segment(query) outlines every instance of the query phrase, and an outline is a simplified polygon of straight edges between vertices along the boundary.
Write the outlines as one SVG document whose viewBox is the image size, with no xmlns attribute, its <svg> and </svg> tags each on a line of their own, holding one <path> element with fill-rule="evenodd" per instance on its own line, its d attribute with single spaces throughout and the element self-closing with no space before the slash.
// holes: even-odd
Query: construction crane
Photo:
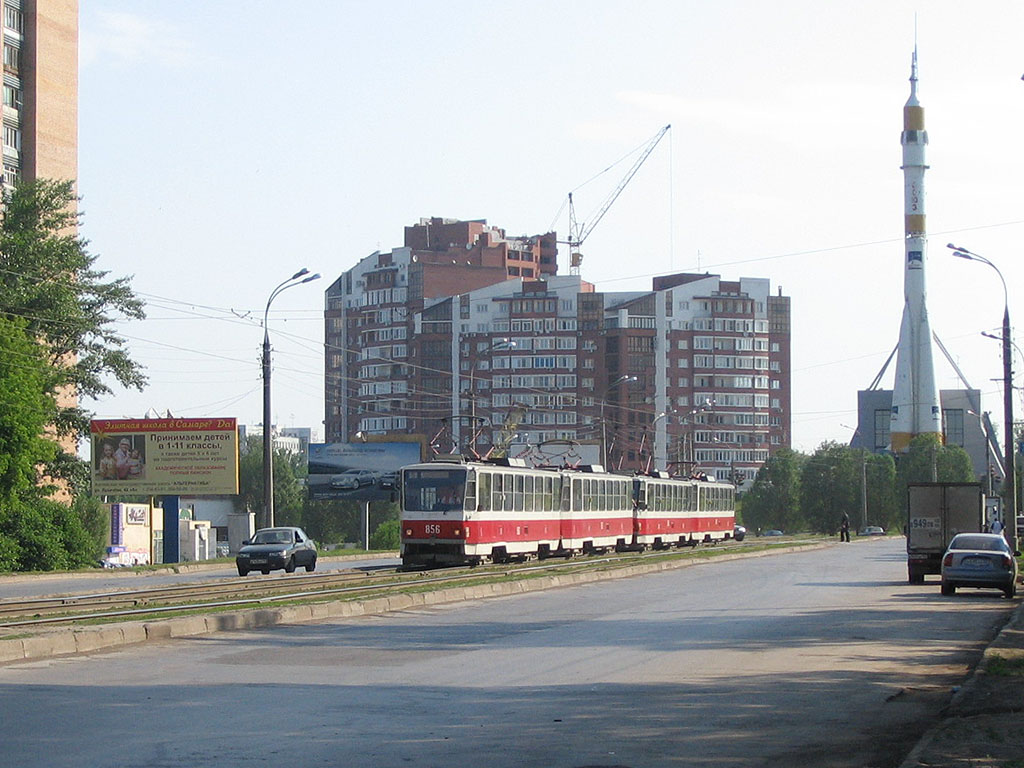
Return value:
<svg viewBox="0 0 1024 768">
<path fill-rule="evenodd" d="M 671 127 L 670 123 L 661 129 L 647 142 L 633 165 L 618 185 L 607 197 L 589 223 L 582 223 L 577 221 L 572 192 L 568 193 L 569 227 L 568 241 L 562 241 L 569 245 L 570 255 L 570 274 L 579 274 L 579 268 L 582 261 L 582 254 L 579 249 L 583 242 L 600 221 L 648 157 Z"/>
</svg>

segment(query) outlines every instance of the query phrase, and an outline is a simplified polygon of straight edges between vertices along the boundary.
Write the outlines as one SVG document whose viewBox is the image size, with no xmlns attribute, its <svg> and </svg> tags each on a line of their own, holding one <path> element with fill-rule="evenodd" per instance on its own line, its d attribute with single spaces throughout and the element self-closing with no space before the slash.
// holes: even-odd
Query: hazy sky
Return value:
<svg viewBox="0 0 1024 768">
<path fill-rule="evenodd" d="M 856 419 L 856 391 L 870 385 L 897 341 L 903 298 L 901 131 L 916 26 L 922 101 L 930 137 L 926 186 L 929 231 L 928 302 L 934 329 L 998 423 L 1002 414 L 1000 343 L 980 336 L 1001 326 L 1004 294 L 993 269 L 952 257 L 944 245 L 951 240 L 992 259 L 1009 283 L 1011 319 L 1024 318 L 1024 48 L 1024 5 L 1018 2 L 781 1 L 483 2 L 342 2 L 338 0 L 91 0 L 81 3 L 80 180 L 85 236 L 111 276 L 132 275 L 150 318 L 123 326 L 133 356 L 147 367 L 150 386 L 86 404 L 104 418 L 139 417 L 150 407 L 179 416 L 235 416 L 243 423 L 262 422 L 260 355 L 263 310 L 272 288 L 303 265 L 324 279 L 283 292 L 272 309 L 274 423 L 323 429 L 323 290 L 365 255 L 402 246 L 403 228 L 423 217 L 484 218 L 513 235 L 567 230 L 566 195 L 643 144 L 668 122 L 672 129 L 584 244 L 582 276 L 604 291 L 647 289 L 654 274 L 707 270 L 727 278 L 765 277 L 792 299 L 793 445 L 808 452 L 828 438 L 847 442 Z M 574 192 L 578 215 L 586 221 L 630 167 L 628 159 Z M 937 353 L 939 386 L 961 387 L 953 368 Z"/>
</svg>

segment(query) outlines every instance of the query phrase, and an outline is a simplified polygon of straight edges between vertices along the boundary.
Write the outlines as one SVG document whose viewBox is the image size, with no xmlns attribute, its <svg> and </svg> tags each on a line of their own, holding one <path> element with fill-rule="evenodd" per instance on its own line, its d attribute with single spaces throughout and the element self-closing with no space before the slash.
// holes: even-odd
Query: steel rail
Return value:
<svg viewBox="0 0 1024 768">
<path fill-rule="evenodd" d="M 555 562 L 489 565 L 471 567 L 445 568 L 443 574 L 422 578 L 411 577 L 415 572 L 385 569 L 380 572 L 347 572 L 340 574 L 310 574 L 282 576 L 275 579 L 233 580 L 211 584 L 172 586 L 138 590 L 0 601 L 0 617 L 11 620 L 0 621 L 0 628 L 69 623 L 99 619 L 124 618 L 271 603 L 368 592 L 385 594 L 398 589 L 457 582 L 472 582 L 540 571 L 552 571 L 567 568 L 591 568 L 611 564 L 625 564 L 654 557 L 684 557 L 713 550 L 707 547 L 686 547 L 581 558 L 577 557 Z M 755 543 L 719 542 L 715 549 L 747 548 Z M 232 600 L 209 600 L 219 594 L 236 595 Z M 118 605 L 137 606 L 114 611 L 100 610 Z M 365 581 L 372 578 L 376 583 L 352 585 L 353 581 Z M 311 582 L 321 585 L 313 590 Z"/>
<path fill-rule="evenodd" d="M 0 617 L 32 613 L 55 612 L 94 607 L 107 607 L 117 605 L 136 605 L 169 600 L 185 601 L 190 599 L 207 598 L 221 594 L 243 595 L 250 593 L 263 593 L 285 589 L 291 589 L 296 578 L 302 578 L 306 584 L 317 583 L 329 586 L 336 583 L 371 578 L 371 573 L 347 571 L 343 573 L 325 574 L 314 574 L 247 580 L 235 579 L 202 584 L 172 585 L 151 588 L 15 599 L 0 599 Z"/>
</svg>

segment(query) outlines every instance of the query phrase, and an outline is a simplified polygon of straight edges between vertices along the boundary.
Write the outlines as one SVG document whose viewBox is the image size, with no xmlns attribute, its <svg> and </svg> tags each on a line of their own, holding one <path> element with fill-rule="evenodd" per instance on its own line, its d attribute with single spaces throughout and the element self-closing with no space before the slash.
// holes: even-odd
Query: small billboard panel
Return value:
<svg viewBox="0 0 1024 768">
<path fill-rule="evenodd" d="M 309 473 L 307 484 L 309 498 L 315 500 L 389 500 L 396 497 L 398 490 L 398 471 L 401 467 L 419 462 L 421 458 L 421 446 L 419 442 L 369 442 L 365 443 L 331 443 L 325 444 L 311 443 L 309 447 Z"/>
<path fill-rule="evenodd" d="M 92 449 L 91 462 L 93 493 L 99 495 L 139 494 L 148 495 L 234 495 L 238 493 L 238 438 L 237 421 L 233 418 L 170 419 L 151 419 L 93 420 L 90 426 Z"/>
</svg>

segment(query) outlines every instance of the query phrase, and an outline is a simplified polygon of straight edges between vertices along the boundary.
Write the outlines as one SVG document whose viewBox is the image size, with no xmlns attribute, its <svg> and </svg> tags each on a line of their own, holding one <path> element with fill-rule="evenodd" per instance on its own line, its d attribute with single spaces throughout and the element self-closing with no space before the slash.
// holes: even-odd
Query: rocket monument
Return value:
<svg viewBox="0 0 1024 768">
<path fill-rule="evenodd" d="M 901 138 L 904 182 L 904 216 L 905 238 L 904 306 L 899 336 L 890 422 L 891 450 L 897 454 L 906 452 L 912 438 L 922 434 L 933 434 L 942 439 L 941 408 L 934 370 L 932 337 L 926 305 L 925 270 L 927 240 L 926 231 L 924 178 L 926 169 L 925 152 L 928 140 L 924 122 L 924 111 L 917 98 L 917 52 L 915 47 L 912 57 L 909 98 L 904 106 Z"/>
</svg>

